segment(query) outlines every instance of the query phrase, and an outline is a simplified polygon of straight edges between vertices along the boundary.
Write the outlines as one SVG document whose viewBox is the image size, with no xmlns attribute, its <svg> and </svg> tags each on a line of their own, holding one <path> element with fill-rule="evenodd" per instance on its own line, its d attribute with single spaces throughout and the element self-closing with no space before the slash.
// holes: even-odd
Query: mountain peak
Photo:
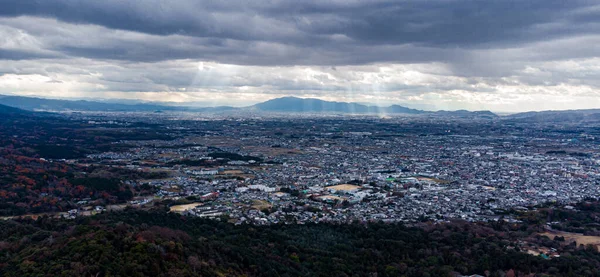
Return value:
<svg viewBox="0 0 600 277">
<path fill-rule="evenodd" d="M 322 112 L 345 113 L 367 114 L 371 113 L 375 114 L 382 113 L 395 113 L 416 114 L 425 113 L 423 111 L 412 109 L 397 105 L 393 105 L 388 107 L 384 107 L 370 106 L 358 103 L 338 102 L 329 101 L 313 98 L 302 98 L 291 96 L 272 99 L 252 106 L 252 108 L 262 111 L 279 112 L 311 112 L 318 113 Z"/>
</svg>

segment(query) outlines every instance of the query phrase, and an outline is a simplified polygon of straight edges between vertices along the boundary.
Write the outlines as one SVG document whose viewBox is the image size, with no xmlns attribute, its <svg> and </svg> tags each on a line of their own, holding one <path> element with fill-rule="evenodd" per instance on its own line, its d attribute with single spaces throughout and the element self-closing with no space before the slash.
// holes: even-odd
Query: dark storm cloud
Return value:
<svg viewBox="0 0 600 277">
<path fill-rule="evenodd" d="M 263 65 L 318 64 L 360 64 L 387 61 L 411 62 L 448 61 L 462 58 L 455 49 L 482 49 L 514 47 L 533 42 L 599 33 L 600 10 L 590 1 L 568 1 L 546 0 L 524 1 L 345 1 L 231 1 L 221 2 L 199 1 L 170 1 L 150 0 L 146 1 L 22 0 L 0 0 L 0 16 L 8 17 L 29 16 L 54 18 L 67 23 L 99 25 L 111 29 L 132 31 L 164 37 L 163 43 L 152 42 L 153 47 L 147 47 L 143 38 L 136 42 L 122 41 L 108 45 L 83 46 L 61 45 L 54 50 L 76 56 L 125 60 L 151 61 L 181 58 L 212 59 L 220 62 Z M 275 44 L 277 49 L 271 49 L 263 44 Z"/>
<path fill-rule="evenodd" d="M 420 43 L 435 45 L 469 45 L 499 41 L 527 41 L 574 32 L 581 33 L 594 32 L 593 28 L 581 28 L 577 25 L 598 21 L 598 11 L 586 11 L 591 5 L 591 1 L 558 1 L 554 0 L 516 1 L 394 1 L 387 2 L 365 1 L 358 3 L 320 4 L 320 2 L 296 1 L 284 2 L 276 1 L 248 3 L 244 1 L 236 3 L 228 1 L 226 6 L 216 5 L 200 1 L 125 1 L 21 0 L 17 1 L 3 0 L 0 15 L 9 16 L 29 15 L 51 17 L 67 22 L 98 24 L 109 28 L 135 31 L 159 35 L 180 34 L 205 37 L 216 37 L 248 40 L 275 41 L 287 37 L 260 31 L 246 32 L 254 23 L 245 19 L 258 16 L 291 25 L 304 32 L 305 36 L 316 35 L 344 34 L 358 41 L 389 44 Z M 536 32 L 529 32 L 535 25 L 558 22 L 560 26 Z M 222 24 L 230 20 L 237 24 L 232 25 Z M 269 30 L 274 26 L 258 26 Z M 226 21 L 218 17 L 232 17 Z"/>
</svg>

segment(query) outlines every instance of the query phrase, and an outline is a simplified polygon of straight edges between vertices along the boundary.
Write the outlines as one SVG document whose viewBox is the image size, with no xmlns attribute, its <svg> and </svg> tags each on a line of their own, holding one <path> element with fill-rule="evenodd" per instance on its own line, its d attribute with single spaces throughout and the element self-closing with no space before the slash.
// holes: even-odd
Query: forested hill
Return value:
<svg viewBox="0 0 600 277">
<path fill-rule="evenodd" d="M 15 115 L 29 114 L 30 112 L 17 108 L 0 104 L 0 116 Z"/>
<path fill-rule="evenodd" d="M 42 218 L 36 220 L 0 221 L 0 275 L 5 276 L 380 276 L 460 276 L 459 274 L 486 274 L 490 276 L 599 276 L 600 258 L 597 252 L 585 248 L 571 250 L 568 257 L 547 260 L 520 252 L 512 239 L 525 231 L 520 227 L 499 223 L 495 225 L 458 222 L 435 225 L 425 224 L 423 228 L 412 228 L 390 224 L 313 225 L 237 226 L 228 223 L 192 218 L 161 212 L 126 211 L 119 213 L 103 214 L 71 221 Z"/>
</svg>

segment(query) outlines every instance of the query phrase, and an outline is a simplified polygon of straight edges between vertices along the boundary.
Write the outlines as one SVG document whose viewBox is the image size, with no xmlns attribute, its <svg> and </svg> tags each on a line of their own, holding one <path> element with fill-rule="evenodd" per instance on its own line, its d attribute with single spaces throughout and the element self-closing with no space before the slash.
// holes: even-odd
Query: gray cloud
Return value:
<svg viewBox="0 0 600 277">
<path fill-rule="evenodd" d="M 33 0 L 2 0 L 0 15 L 7 16 L 31 15 L 56 18 L 62 21 L 80 24 L 97 24 L 108 28 L 134 31 L 159 35 L 179 34 L 200 37 L 226 38 L 230 39 L 287 42 L 295 43 L 321 35 L 344 35 L 358 42 L 393 44 L 415 43 L 439 46 L 462 46 L 501 42 L 508 43 L 531 41 L 576 34 L 588 34 L 597 32 L 592 23 L 598 21 L 599 14 L 590 1 L 560 1 L 556 0 L 508 1 L 352 1 L 348 3 L 341 1 L 325 3 L 321 1 L 228 1 L 224 3 L 215 3 L 207 1 L 171 1 L 159 0 L 137 1 Z"/>
<path fill-rule="evenodd" d="M 143 50 L 145 40 L 138 41 L 139 47 L 128 41 L 96 47 L 66 45 L 55 49 L 71 55 L 98 58 L 147 61 L 178 58 L 209 58 L 228 63 L 238 61 L 245 64 L 324 64 L 357 64 L 396 60 L 402 62 L 418 62 L 451 59 L 443 49 L 481 49 L 513 47 L 533 42 L 587 35 L 598 34 L 600 10 L 589 1 L 567 1 L 547 0 L 525 1 L 466 1 L 462 0 L 416 1 L 332 1 L 231 1 L 216 3 L 209 1 L 176 1 L 154 0 L 143 1 L 25 0 L 16 1 L 0 0 L 0 16 L 13 17 L 26 15 L 53 18 L 69 23 L 98 25 L 111 29 L 132 31 L 164 37 L 167 43 L 183 44 L 181 49 L 173 49 L 173 45 L 161 45 Z M 201 49 L 202 46 L 218 49 L 217 53 Z M 387 56 L 377 55 L 382 48 Z M 323 58 L 319 53 L 327 53 Z M 303 54 L 294 55 L 296 51 Z"/>
<path fill-rule="evenodd" d="M 50 58 L 54 58 L 58 56 L 51 55 L 32 52 L 31 51 L 4 49 L 0 49 L 0 60 L 22 60 L 33 59 Z"/>
<path fill-rule="evenodd" d="M 178 1 L 156 0 L 139 1 L 29 0 L 0 0 L 0 92 L 74 96 L 91 94 L 109 97 L 133 97 L 160 98 L 161 93 L 175 99 L 196 99 L 216 95 L 227 100 L 228 95 L 237 95 L 240 101 L 290 94 L 343 100 L 409 102 L 416 105 L 470 108 L 498 101 L 504 105 L 534 101 L 544 94 L 556 95 L 557 104 L 571 97 L 600 97 L 600 67 L 596 66 L 600 52 L 600 5 L 584 0 L 481 1 L 451 0 L 397 1 L 378 0 L 366 1 Z"/>
</svg>

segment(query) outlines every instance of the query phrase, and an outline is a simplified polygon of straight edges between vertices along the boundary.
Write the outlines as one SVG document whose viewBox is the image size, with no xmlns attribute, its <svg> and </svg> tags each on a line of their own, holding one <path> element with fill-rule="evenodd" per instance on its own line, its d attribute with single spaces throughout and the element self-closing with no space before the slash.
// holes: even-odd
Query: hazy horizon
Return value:
<svg viewBox="0 0 600 277">
<path fill-rule="evenodd" d="M 104 98 L 82 97 L 51 97 L 36 95 L 1 94 L 0 94 L 0 104 L 2 104 L 2 97 L 9 97 L 13 96 L 35 98 L 54 100 L 77 101 L 81 100 L 100 103 L 110 103 L 131 105 L 142 104 L 161 105 L 161 106 L 198 108 L 221 107 L 245 108 L 271 100 L 288 97 L 293 97 L 303 99 L 313 99 L 329 101 L 314 97 L 299 97 L 291 95 L 276 97 L 263 101 L 247 102 L 235 104 L 208 102 L 186 102 L 164 101 L 155 101 L 139 99 Z M 334 101 L 330 102 L 334 102 L 351 103 L 384 108 L 396 105 L 418 110 L 430 112 L 441 111 L 456 111 L 461 109 L 442 110 L 438 109 L 432 109 L 431 105 L 423 104 L 422 105 L 418 104 L 390 103 L 386 104 L 380 103 L 358 102 Z M 565 111 L 569 109 L 559 110 L 529 110 L 517 112 L 486 110 L 467 110 L 470 111 L 489 111 L 501 115 L 515 114 L 522 112 L 545 111 Z"/>
</svg>

